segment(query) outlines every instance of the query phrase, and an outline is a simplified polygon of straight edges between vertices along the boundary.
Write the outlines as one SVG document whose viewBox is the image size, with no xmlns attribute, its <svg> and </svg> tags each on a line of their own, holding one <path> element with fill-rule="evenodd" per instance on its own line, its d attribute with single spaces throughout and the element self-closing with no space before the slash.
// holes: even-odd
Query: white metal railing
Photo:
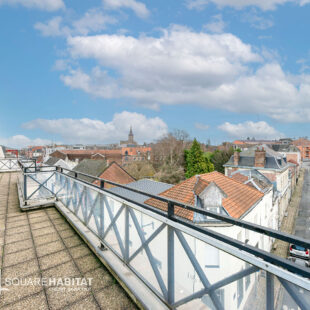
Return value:
<svg viewBox="0 0 310 310">
<path fill-rule="evenodd" d="M 18 161 L 16 158 L 12 159 L 13 158 L 0 158 L 0 172 L 21 171 L 19 170 L 21 170 L 19 166 Z"/>
<path fill-rule="evenodd" d="M 197 229 L 184 221 L 174 221 L 166 216 L 147 209 L 140 205 L 128 201 L 109 192 L 65 174 L 55 168 L 44 167 L 37 171 L 25 170 L 23 178 L 24 198 L 28 200 L 47 198 L 54 196 L 101 240 L 102 244 L 110 250 L 140 278 L 153 292 L 160 300 L 171 308 L 190 309 L 274 309 L 298 306 L 302 309 L 310 309 L 310 283 L 308 279 L 284 269 L 252 254 L 241 250 L 227 237 L 202 229 Z M 296 271 L 310 273 L 307 269 L 299 267 Z M 271 255 L 266 253 L 266 258 Z"/>
</svg>

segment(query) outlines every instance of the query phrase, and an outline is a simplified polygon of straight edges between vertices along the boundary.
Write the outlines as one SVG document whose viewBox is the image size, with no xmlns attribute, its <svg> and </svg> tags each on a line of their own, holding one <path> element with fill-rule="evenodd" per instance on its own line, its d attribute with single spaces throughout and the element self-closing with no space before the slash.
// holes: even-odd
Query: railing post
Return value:
<svg viewBox="0 0 310 310">
<path fill-rule="evenodd" d="M 174 254 L 174 231 L 173 227 L 169 226 L 168 225 L 167 236 L 168 240 L 167 245 L 167 256 L 168 262 L 167 260 L 168 278 L 168 295 L 167 297 L 169 305 L 172 305 L 175 301 L 175 275 Z"/>
<path fill-rule="evenodd" d="M 167 242 L 167 255 L 168 283 L 168 294 L 167 298 L 170 305 L 174 303 L 175 299 L 175 277 L 174 252 L 174 228 L 168 225 L 167 234 Z M 172 202 L 168 202 L 168 218 L 171 219 L 174 215 L 174 205 Z"/>
<path fill-rule="evenodd" d="M 174 205 L 173 203 L 169 201 L 168 204 L 168 218 L 171 219 L 174 215 Z"/>
<path fill-rule="evenodd" d="M 104 184 L 105 184 L 104 180 L 100 180 L 100 188 L 103 189 L 104 189 Z"/>
<path fill-rule="evenodd" d="M 124 256 L 125 263 L 128 263 L 129 255 L 129 222 L 129 213 L 128 206 L 125 206 L 125 249 L 124 254 L 125 252 L 125 258 Z"/>
<path fill-rule="evenodd" d="M 23 172 L 24 176 L 24 197 L 25 205 L 27 204 L 26 199 L 27 201 L 27 179 L 26 170 L 25 168 Z"/>
<path fill-rule="evenodd" d="M 274 310 L 274 279 L 272 274 L 268 272 L 266 272 L 266 310 Z"/>
</svg>

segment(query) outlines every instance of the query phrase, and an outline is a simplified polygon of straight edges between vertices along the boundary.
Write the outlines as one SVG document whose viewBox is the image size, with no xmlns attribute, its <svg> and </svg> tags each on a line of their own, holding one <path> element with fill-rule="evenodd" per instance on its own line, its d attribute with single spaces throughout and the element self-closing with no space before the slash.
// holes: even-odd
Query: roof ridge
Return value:
<svg viewBox="0 0 310 310">
<path fill-rule="evenodd" d="M 236 180 L 225 175 L 217 171 L 214 171 L 210 173 L 217 172 L 217 174 L 221 175 L 221 176 L 226 178 L 231 181 L 235 182 L 244 186 L 248 186 L 246 185 L 240 181 Z M 261 193 L 261 192 L 253 188 L 248 187 L 250 188 L 249 189 L 256 191 L 260 193 Z M 204 174 L 206 175 L 209 173 Z"/>
</svg>

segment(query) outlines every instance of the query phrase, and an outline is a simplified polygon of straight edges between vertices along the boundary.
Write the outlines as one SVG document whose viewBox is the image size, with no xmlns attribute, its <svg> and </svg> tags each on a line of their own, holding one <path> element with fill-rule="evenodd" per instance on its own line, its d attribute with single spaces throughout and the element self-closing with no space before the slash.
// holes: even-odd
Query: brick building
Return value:
<svg viewBox="0 0 310 310">
<path fill-rule="evenodd" d="M 300 151 L 301 155 L 301 159 L 304 160 L 310 160 L 310 141 L 308 139 L 304 138 L 300 138 L 294 141 L 293 140 L 293 145 L 295 145 Z"/>
</svg>

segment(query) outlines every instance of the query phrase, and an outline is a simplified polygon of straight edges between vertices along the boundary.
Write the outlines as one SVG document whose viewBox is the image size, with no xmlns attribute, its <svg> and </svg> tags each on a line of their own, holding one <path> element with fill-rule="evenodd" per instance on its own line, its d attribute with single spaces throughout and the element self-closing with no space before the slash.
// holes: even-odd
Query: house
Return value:
<svg viewBox="0 0 310 310">
<path fill-rule="evenodd" d="M 95 184 L 99 186 L 100 182 L 93 177 L 101 178 L 107 180 L 117 183 L 122 184 L 127 184 L 136 180 L 131 176 L 120 166 L 115 162 L 113 162 L 108 165 L 106 161 L 102 160 L 85 159 L 72 170 L 75 171 L 68 174 L 73 176 L 75 172 L 80 172 L 90 176 L 78 175 L 78 178 L 89 183 Z M 105 182 L 104 187 L 109 188 L 112 186 Z"/>
<path fill-rule="evenodd" d="M 306 161 L 306 160 L 310 160 L 310 140 L 309 140 L 306 138 L 300 138 L 298 139 L 293 141 L 293 145 L 297 147 L 300 151 L 301 155 L 301 160 Z"/>
<path fill-rule="evenodd" d="M 257 175 L 250 179 L 244 176 L 250 183 L 246 184 L 232 177 L 226 176 L 218 172 L 212 172 L 207 174 L 197 175 L 163 191 L 159 195 L 187 204 L 257 224 L 276 229 L 277 221 L 272 218 L 277 214 L 277 210 L 273 211 L 273 184 L 263 176 Z M 211 246 L 185 235 L 187 240 L 196 258 L 204 268 L 210 282 L 213 283 L 247 267 L 245 263 Z M 190 221 L 198 225 L 215 231 L 264 250 L 270 251 L 274 239 L 263 236 L 237 226 L 231 225 L 186 209 L 181 208 L 175 205 L 175 215 Z M 218 292 L 224 309 L 243 309 L 250 292 L 258 278 L 257 273 L 232 283 Z M 183 273 L 178 274 L 176 293 L 179 299 L 204 287 L 191 265 L 183 261 L 175 260 L 177 270 L 183 270 Z M 155 221 L 142 216 L 141 221 L 146 235 L 150 235 L 157 227 Z M 167 212 L 168 204 L 154 198 L 149 198 L 143 203 Z M 161 271 L 164 275 L 166 257 L 164 251 L 154 251 L 156 261 L 161 267 Z M 182 256 L 184 250 L 177 241 L 175 245 L 175 257 Z M 163 241 L 159 236 L 157 242 L 158 248 L 162 247 Z M 132 247 L 135 248 L 136 239 L 132 237 Z M 205 303 L 212 305 L 211 301 L 205 300 Z M 259 186 L 258 190 L 255 185 Z"/>
<path fill-rule="evenodd" d="M 122 156 L 122 164 L 125 165 L 126 165 L 133 162 L 140 161 L 149 161 L 151 158 L 151 147 L 143 146 L 138 146 L 136 147 L 123 147 L 121 148 Z"/>
<path fill-rule="evenodd" d="M 286 144 L 275 144 L 271 145 L 271 147 L 273 150 L 279 153 L 285 157 L 286 157 L 287 161 L 293 160 L 295 162 L 299 165 L 301 164 L 301 153 L 299 149 L 295 146 L 291 144 L 292 145 Z"/>
<path fill-rule="evenodd" d="M 49 157 L 48 160 L 46 160 L 43 164 L 43 165 L 48 166 L 54 166 L 63 168 L 68 169 L 70 169 L 69 165 L 62 159 L 55 157 Z"/>
<path fill-rule="evenodd" d="M 228 162 L 224 165 L 225 169 L 225 175 L 230 176 L 234 172 L 238 170 L 250 170 L 255 169 L 269 179 L 274 185 L 277 192 L 278 199 L 273 203 L 278 203 L 279 212 L 278 219 L 278 223 L 281 223 L 286 211 L 292 192 L 290 166 L 287 161 L 286 157 L 275 151 L 265 144 L 259 146 L 255 146 L 241 152 L 235 151 Z"/>
<path fill-rule="evenodd" d="M 130 129 L 127 141 L 120 141 L 121 152 L 122 156 L 122 165 L 127 165 L 130 163 L 138 161 L 143 161 L 150 160 L 151 158 L 151 147 L 147 146 L 140 146 L 134 139 L 134 133 L 133 135 L 132 127 L 130 127 Z"/>
<path fill-rule="evenodd" d="M 86 159 L 103 160 L 107 162 L 107 164 L 108 164 L 114 161 L 120 164 L 122 163 L 122 156 L 120 148 L 115 150 L 62 150 L 58 150 L 52 153 L 50 156 L 59 158 L 64 160 L 71 168 L 71 169 L 78 165 L 82 160 Z"/>
<path fill-rule="evenodd" d="M 112 162 L 107 166 L 99 176 L 102 179 L 111 181 L 120 184 L 127 184 L 135 181 L 135 179 L 124 169 L 117 163 L 116 162 Z M 114 187 L 113 185 L 106 183 L 105 182 L 104 187 L 105 188 L 110 188 Z M 99 186 L 100 184 L 98 180 L 93 183 Z"/>
</svg>

